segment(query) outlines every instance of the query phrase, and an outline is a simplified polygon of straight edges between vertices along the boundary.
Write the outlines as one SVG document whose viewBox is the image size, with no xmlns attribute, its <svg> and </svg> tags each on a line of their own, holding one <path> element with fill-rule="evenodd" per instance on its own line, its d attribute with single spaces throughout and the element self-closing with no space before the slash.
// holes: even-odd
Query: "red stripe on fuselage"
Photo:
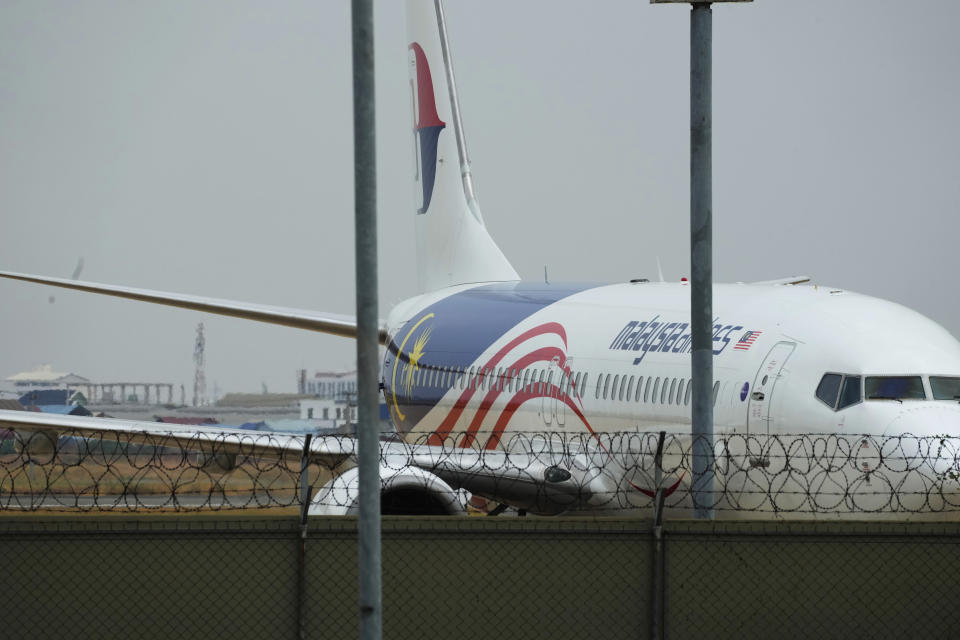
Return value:
<svg viewBox="0 0 960 640">
<path fill-rule="evenodd" d="M 549 322 L 533 328 L 515 338 L 502 348 L 481 367 L 481 371 L 488 370 L 499 364 L 502 359 L 514 348 L 523 342 L 537 336 L 552 333 L 557 334 L 561 339 L 565 349 L 567 345 L 567 339 L 564 327 L 558 323 Z M 428 444 L 437 445 L 442 445 L 453 429 L 466 406 L 478 389 L 472 385 L 463 392 L 438 428 L 428 439 Z"/>
<path fill-rule="evenodd" d="M 477 411 L 460 445 L 462 447 L 467 447 L 471 445 L 475 436 L 494 401 L 503 393 L 499 388 L 500 384 L 498 379 L 494 389 L 488 392 Z M 509 366 L 508 370 L 512 368 L 522 369 L 538 362 L 549 362 L 556 356 L 562 361 L 566 358 L 564 351 L 556 347 L 543 347 L 524 356 Z M 522 391 L 520 395 L 529 396 L 527 399 L 542 397 L 543 394 L 533 394 L 527 391 Z M 546 383 L 530 382 L 530 387 L 542 385 L 546 387 Z M 503 419 L 501 413 L 501 417 L 497 424 Z"/>
</svg>

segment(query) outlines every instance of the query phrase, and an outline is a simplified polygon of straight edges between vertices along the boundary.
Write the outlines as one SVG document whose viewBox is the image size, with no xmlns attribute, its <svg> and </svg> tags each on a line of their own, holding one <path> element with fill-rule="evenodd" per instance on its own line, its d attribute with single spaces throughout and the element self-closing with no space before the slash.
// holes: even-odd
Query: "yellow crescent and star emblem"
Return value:
<svg viewBox="0 0 960 640">
<path fill-rule="evenodd" d="M 420 368 L 420 361 L 424 356 L 426 347 L 432 333 L 432 327 L 428 327 L 415 339 L 412 348 L 408 353 L 408 366 L 402 375 L 400 388 L 406 397 L 412 397 L 414 384 L 417 372 Z M 406 416 L 400 411 L 397 399 L 398 395 L 397 372 L 407 343 L 411 337 L 424 322 L 434 317 L 435 313 L 429 313 L 416 322 L 408 332 L 399 346 L 396 363 L 393 369 L 391 384 L 393 391 L 393 407 L 396 414 L 402 422 Z"/>
</svg>

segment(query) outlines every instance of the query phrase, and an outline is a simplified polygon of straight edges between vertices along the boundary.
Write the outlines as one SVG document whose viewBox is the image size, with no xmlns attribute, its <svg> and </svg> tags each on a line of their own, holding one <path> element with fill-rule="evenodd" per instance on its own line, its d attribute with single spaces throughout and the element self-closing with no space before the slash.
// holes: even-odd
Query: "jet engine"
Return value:
<svg viewBox="0 0 960 640">
<path fill-rule="evenodd" d="M 381 514 L 386 515 L 465 515 L 469 493 L 454 489 L 446 482 L 430 472 L 412 466 L 393 468 L 380 465 L 381 493 Z M 357 515 L 359 511 L 359 469 L 355 467 L 340 474 L 320 489 L 312 501 L 309 515 Z"/>
</svg>

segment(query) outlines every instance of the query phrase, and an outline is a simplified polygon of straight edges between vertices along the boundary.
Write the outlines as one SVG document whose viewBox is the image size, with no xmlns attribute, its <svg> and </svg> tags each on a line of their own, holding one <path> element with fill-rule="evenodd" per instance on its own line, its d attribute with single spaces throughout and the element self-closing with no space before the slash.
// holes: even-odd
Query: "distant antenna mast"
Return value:
<svg viewBox="0 0 960 640">
<path fill-rule="evenodd" d="M 195 375 L 193 397 L 193 407 L 205 405 L 206 390 L 205 373 L 204 369 L 205 363 L 204 348 L 205 350 L 204 326 L 202 322 L 197 325 L 196 339 L 193 358 L 195 363 Z"/>
</svg>

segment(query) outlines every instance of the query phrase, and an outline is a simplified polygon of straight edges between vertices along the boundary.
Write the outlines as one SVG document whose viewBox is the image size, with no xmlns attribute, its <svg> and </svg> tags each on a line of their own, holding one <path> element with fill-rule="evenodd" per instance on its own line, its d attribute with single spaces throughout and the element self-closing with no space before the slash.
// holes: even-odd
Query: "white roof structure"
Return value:
<svg viewBox="0 0 960 640">
<path fill-rule="evenodd" d="M 50 364 L 45 364 L 39 366 L 32 371 L 18 373 L 6 378 L 6 381 L 21 384 L 59 384 L 88 383 L 90 380 L 72 373 L 66 373 L 54 372 Z"/>
</svg>

